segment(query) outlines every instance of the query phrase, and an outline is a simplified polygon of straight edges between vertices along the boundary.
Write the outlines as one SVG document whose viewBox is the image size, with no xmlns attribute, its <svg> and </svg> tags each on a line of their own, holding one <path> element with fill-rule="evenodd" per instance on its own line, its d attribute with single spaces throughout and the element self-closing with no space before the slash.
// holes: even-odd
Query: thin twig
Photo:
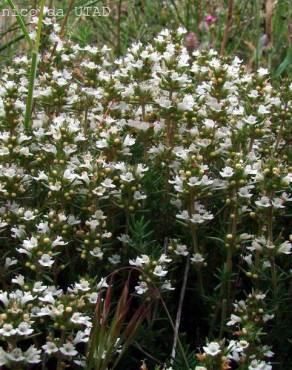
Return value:
<svg viewBox="0 0 292 370">
<path fill-rule="evenodd" d="M 180 321 L 181 323 L 182 309 L 183 305 L 185 296 L 187 282 L 189 273 L 190 263 L 190 258 L 188 255 L 187 259 L 184 272 L 183 282 L 182 284 L 180 296 L 178 308 L 176 318 L 174 332 L 174 338 L 172 350 L 171 355 L 171 362 L 173 363 L 174 360 L 176 355 L 176 350 L 179 333 Z"/>
<path fill-rule="evenodd" d="M 21 35 L 11 40 L 5 44 L 1 46 L 0 47 L 0 52 L 1 52 L 9 47 L 15 43 L 23 39 L 24 37 L 24 35 Z"/>
<path fill-rule="evenodd" d="M 134 346 L 136 346 L 138 350 L 139 350 L 145 355 L 156 362 L 157 363 L 161 365 L 163 365 L 163 363 L 158 359 L 142 348 L 140 344 L 139 343 L 135 341 L 134 344 Z"/>
<path fill-rule="evenodd" d="M 268 41 L 270 44 L 272 37 L 272 17 L 274 5 L 274 0 L 266 0 L 265 5 L 265 13 L 266 11 L 265 18 L 265 32 L 268 37 Z"/>
<path fill-rule="evenodd" d="M 227 22 L 224 31 L 222 42 L 221 44 L 220 55 L 222 55 L 224 54 L 227 43 L 229 36 L 230 29 L 232 25 L 233 19 L 233 5 L 234 1 L 233 0 L 229 0 L 228 3 L 228 7 Z"/>
<path fill-rule="evenodd" d="M 185 22 L 184 21 L 180 15 L 179 11 L 175 2 L 175 0 L 171 0 L 171 4 L 172 4 L 174 9 L 179 22 L 184 26 L 185 26 Z"/>
<path fill-rule="evenodd" d="M 69 5 L 63 20 L 61 24 L 60 34 L 59 32 L 60 39 L 61 38 L 63 38 L 65 33 L 65 31 L 69 16 L 74 4 L 75 0 L 70 0 Z M 54 45 L 53 50 L 52 49 L 50 60 L 54 54 L 56 50 L 57 45 L 57 41 Z"/>
</svg>

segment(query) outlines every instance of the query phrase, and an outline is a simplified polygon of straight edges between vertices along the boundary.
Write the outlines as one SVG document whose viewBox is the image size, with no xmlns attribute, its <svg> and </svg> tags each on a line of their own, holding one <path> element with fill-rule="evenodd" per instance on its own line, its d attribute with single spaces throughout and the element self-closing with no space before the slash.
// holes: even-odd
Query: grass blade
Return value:
<svg viewBox="0 0 292 370">
<path fill-rule="evenodd" d="M 18 10 L 15 6 L 12 0 L 6 0 L 6 1 L 11 8 L 12 8 L 15 13 L 17 21 L 22 31 L 22 32 L 28 43 L 31 50 L 33 48 L 33 44 L 31 38 L 30 38 L 28 30 L 25 24 L 25 22 L 22 16 Z"/>
</svg>

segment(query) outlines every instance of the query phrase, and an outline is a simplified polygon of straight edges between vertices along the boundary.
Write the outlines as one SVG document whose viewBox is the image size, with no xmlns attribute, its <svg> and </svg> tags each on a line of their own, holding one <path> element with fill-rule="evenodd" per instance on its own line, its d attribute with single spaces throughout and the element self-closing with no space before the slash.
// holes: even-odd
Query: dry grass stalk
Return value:
<svg viewBox="0 0 292 370">
<path fill-rule="evenodd" d="M 220 55 L 224 55 L 224 54 L 229 36 L 229 33 L 232 25 L 233 19 L 233 8 L 234 2 L 233 0 L 229 0 L 228 3 L 228 10 L 226 26 L 225 27 L 222 41 L 220 51 Z"/>
</svg>

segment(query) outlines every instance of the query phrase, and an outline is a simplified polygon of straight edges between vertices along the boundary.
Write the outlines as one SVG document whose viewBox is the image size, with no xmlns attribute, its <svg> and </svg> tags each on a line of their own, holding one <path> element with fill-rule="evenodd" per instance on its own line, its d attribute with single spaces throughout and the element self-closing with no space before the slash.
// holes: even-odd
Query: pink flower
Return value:
<svg viewBox="0 0 292 370">
<path fill-rule="evenodd" d="M 218 17 L 208 14 L 210 15 L 205 16 L 204 21 L 205 19 L 205 21 L 208 26 L 215 22 L 216 22 L 217 18 Z"/>
</svg>

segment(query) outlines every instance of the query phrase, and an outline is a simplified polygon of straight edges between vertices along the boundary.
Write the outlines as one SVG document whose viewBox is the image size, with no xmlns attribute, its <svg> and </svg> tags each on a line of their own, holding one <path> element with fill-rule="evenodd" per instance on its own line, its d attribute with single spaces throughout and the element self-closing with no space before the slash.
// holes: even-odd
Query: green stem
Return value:
<svg viewBox="0 0 292 370">
<path fill-rule="evenodd" d="M 190 227 L 190 231 L 192 239 L 193 245 L 193 249 L 194 253 L 201 253 L 198 243 L 197 229 L 196 225 L 191 224 Z M 194 212 L 195 214 L 195 199 L 196 201 L 194 190 L 192 189 L 190 190 L 189 205 L 189 212 L 190 218 Z M 199 266 L 197 269 L 199 288 L 201 296 L 204 296 L 204 289 L 201 266 L 200 268 Z"/>
<path fill-rule="evenodd" d="M 38 20 L 37 31 L 36 39 L 34 45 L 32 49 L 32 54 L 31 65 L 30 76 L 26 106 L 25 117 L 24 122 L 24 126 L 27 131 L 28 129 L 29 131 L 31 118 L 33 102 L 33 95 L 35 83 L 37 69 L 38 63 L 38 55 L 40 43 L 42 27 L 44 12 L 45 0 L 41 0 L 39 18 Z"/>
<path fill-rule="evenodd" d="M 273 248 L 270 252 L 271 273 L 272 275 L 272 285 L 274 297 L 278 296 L 277 295 L 277 271 L 275 261 L 274 253 L 274 249 Z M 268 218 L 267 231 L 268 241 L 267 239 L 268 246 L 273 246 L 273 206 L 269 207 Z M 271 194 L 271 198 L 272 200 L 272 196 Z"/>
</svg>

